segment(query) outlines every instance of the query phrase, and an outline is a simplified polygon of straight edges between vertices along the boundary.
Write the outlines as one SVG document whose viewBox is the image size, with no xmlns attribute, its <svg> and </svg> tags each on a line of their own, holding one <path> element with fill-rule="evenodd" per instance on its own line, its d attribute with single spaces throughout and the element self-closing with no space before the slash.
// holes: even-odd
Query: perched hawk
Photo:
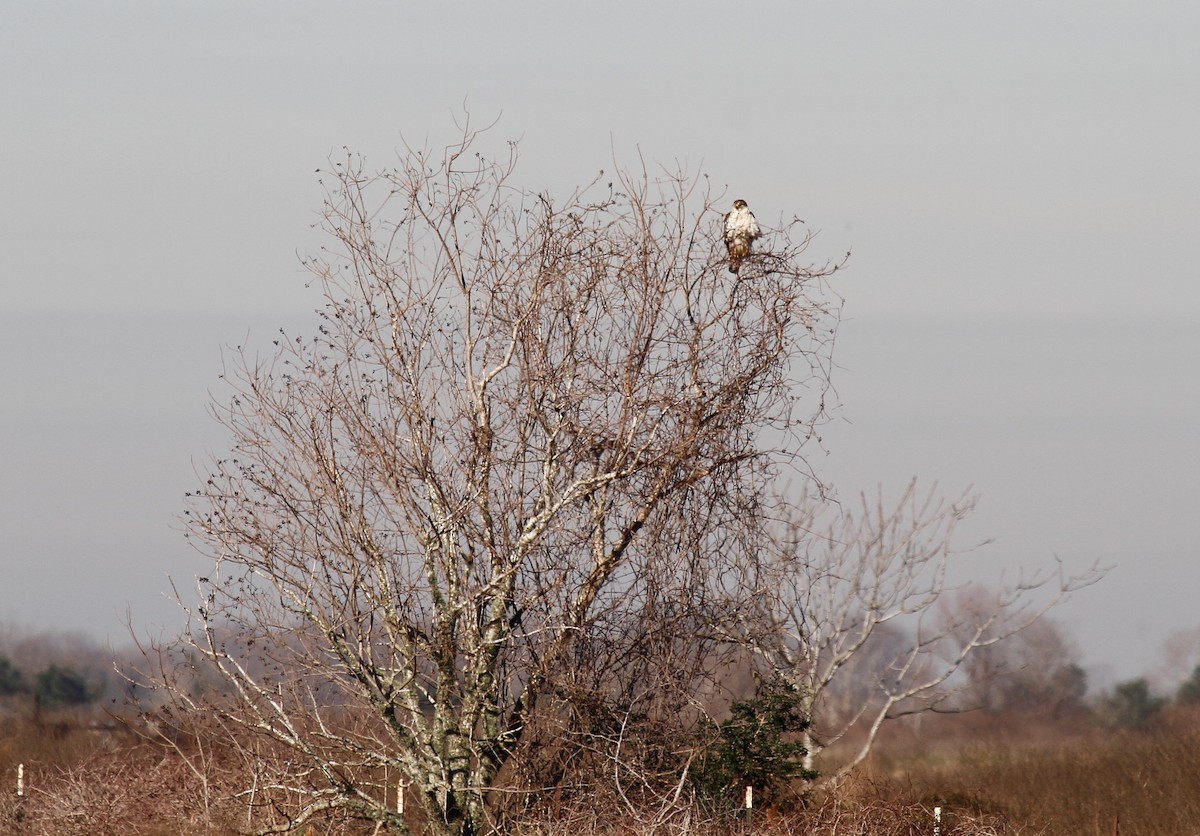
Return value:
<svg viewBox="0 0 1200 836">
<path fill-rule="evenodd" d="M 741 260 L 749 254 L 752 242 L 761 236 L 761 231 L 753 214 L 744 200 L 738 199 L 734 201 L 733 208 L 725 217 L 723 238 L 729 255 L 729 271 L 734 274 L 738 272 Z"/>
</svg>

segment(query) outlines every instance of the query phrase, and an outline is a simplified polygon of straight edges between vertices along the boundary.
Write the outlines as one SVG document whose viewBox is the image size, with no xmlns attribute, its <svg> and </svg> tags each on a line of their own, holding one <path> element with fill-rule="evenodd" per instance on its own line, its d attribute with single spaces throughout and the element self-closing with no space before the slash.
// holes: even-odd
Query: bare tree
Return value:
<svg viewBox="0 0 1200 836">
<path fill-rule="evenodd" d="M 964 677 L 955 677 L 972 656 L 1025 629 L 1068 594 L 1100 577 L 1095 569 L 1076 577 L 1047 573 L 1001 585 L 998 589 L 947 605 L 956 595 L 947 578 L 954 556 L 962 554 L 953 543 L 956 527 L 974 508 L 975 498 L 967 494 L 949 502 L 939 498 L 936 489 L 921 491 L 914 480 L 894 503 L 864 496 L 851 508 L 805 496 L 787 508 L 792 515 L 731 580 L 719 631 L 752 650 L 768 670 L 785 677 L 805 698 L 811 724 L 806 734 L 807 768 L 813 769 L 822 750 L 840 742 L 844 744 L 837 766 L 822 774 L 822 780 L 837 781 L 866 759 L 884 722 L 921 711 L 959 709 L 953 697 Z"/>
<path fill-rule="evenodd" d="M 635 648 L 648 612 L 655 612 L 660 665 L 693 665 L 698 656 L 685 642 L 718 577 L 740 558 L 736 544 L 757 541 L 770 486 L 782 468 L 804 467 L 797 453 L 823 418 L 838 300 L 822 281 L 840 265 L 809 266 L 801 260 L 810 237 L 795 220 L 768 231 L 734 278 L 726 272 L 717 206 L 701 180 L 677 172 L 604 175 L 564 200 L 514 187 L 515 144 L 497 160 L 478 153 L 479 136 L 467 130 L 462 140 L 438 152 L 411 148 L 392 169 L 372 174 L 350 153 L 324 173 L 324 225 L 334 243 L 307 264 L 325 296 L 318 333 L 307 338 L 281 334 L 274 357 L 235 356 L 229 402 L 215 409 L 234 439 L 187 510 L 190 535 L 212 558 L 185 641 L 224 677 L 226 693 L 184 701 L 210 707 L 232 732 L 266 737 L 291 754 L 259 768 L 251 792 L 286 820 L 261 820 L 259 830 L 287 830 L 335 807 L 405 832 L 394 796 L 396 775 L 409 785 L 425 825 L 447 833 L 476 834 L 492 826 L 501 769 L 512 773 L 542 720 L 572 713 L 573 664 L 607 641 Z"/>
<path fill-rule="evenodd" d="M 976 650 L 968 659 L 964 669 L 969 681 L 964 688 L 964 705 L 994 712 L 1007 712 L 1026 720 L 1036 716 L 1058 719 L 1071 710 L 1083 710 L 1087 688 L 1087 675 L 1079 663 L 1080 651 L 1059 621 L 1050 617 L 1043 617 L 1028 627 L 998 643 Z"/>
<path fill-rule="evenodd" d="M 1163 642 L 1160 661 L 1150 678 L 1150 683 L 1160 692 L 1173 692 L 1185 682 L 1196 678 L 1196 671 L 1200 669 L 1200 628 L 1189 628 L 1173 631 Z"/>
</svg>

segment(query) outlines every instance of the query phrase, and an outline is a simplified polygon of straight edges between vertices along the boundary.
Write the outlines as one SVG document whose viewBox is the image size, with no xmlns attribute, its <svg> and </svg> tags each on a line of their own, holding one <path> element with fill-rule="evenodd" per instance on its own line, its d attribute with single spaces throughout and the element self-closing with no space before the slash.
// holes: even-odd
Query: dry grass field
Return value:
<svg viewBox="0 0 1200 836">
<path fill-rule="evenodd" d="M 717 834 L 907 836 L 968 836 L 1035 834 L 1042 836 L 1111 836 L 1117 817 L 1121 836 L 1200 834 L 1200 712 L 1172 708 L 1147 732 L 1106 732 L 1082 722 L 1022 726 L 1015 718 L 925 717 L 920 726 L 901 728 L 888 735 L 865 769 L 833 791 L 823 791 L 787 809 L 755 810 L 754 819 L 713 817 L 688 807 L 631 811 L 611 802 L 566 804 L 545 815 L 506 829 L 534 836 L 579 836 L 603 833 Z M 222 773 L 219 754 L 209 753 L 205 775 L 195 770 L 198 760 L 147 742 L 100 711 L 81 710 L 36 717 L 10 703 L 0 720 L 0 770 L 5 786 L 0 801 L 0 832 L 18 834 L 128 834 L 132 836 L 235 833 L 246 826 L 245 802 L 235 797 L 236 778 Z M 373 824 L 334 817 L 303 833 L 372 834 Z M 24 764 L 24 796 L 16 796 L 17 764 Z M 941 821 L 934 821 L 934 809 L 941 807 Z"/>
</svg>

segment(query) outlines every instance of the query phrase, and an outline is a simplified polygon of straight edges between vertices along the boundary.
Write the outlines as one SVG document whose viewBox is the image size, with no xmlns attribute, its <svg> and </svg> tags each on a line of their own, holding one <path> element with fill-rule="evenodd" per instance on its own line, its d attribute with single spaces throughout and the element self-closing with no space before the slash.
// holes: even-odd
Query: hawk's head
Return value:
<svg viewBox="0 0 1200 836">
<path fill-rule="evenodd" d="M 745 200 L 740 199 L 736 199 L 733 204 L 734 209 L 744 209 L 748 207 L 748 205 Z"/>
</svg>

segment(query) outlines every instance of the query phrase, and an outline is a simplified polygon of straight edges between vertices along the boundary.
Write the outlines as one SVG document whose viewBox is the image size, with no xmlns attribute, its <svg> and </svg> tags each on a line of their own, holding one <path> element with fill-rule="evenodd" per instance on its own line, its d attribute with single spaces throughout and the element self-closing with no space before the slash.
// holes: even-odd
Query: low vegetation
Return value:
<svg viewBox="0 0 1200 836">
<path fill-rule="evenodd" d="M 1194 790 L 1200 783 L 1200 713 L 1193 707 L 1175 706 L 1161 710 L 1151 724 L 1112 731 L 1094 721 L 1052 725 L 1022 724 L 1016 716 L 981 728 L 975 718 L 957 717 L 945 723 L 950 740 L 932 751 L 912 738 L 885 746 L 873 766 L 873 775 L 899 799 L 923 805 L 942 804 L 949 810 L 991 815 L 1046 836 L 1078 836 L 1082 834 L 1112 834 L 1118 821 L 1120 835 L 1193 833 L 1200 818 L 1200 799 Z M 927 729 L 924 734 L 935 737 L 939 732 Z"/>
<path fill-rule="evenodd" d="M 740 804 L 707 804 L 694 783 L 664 781 L 654 786 L 615 783 L 594 773 L 591 793 L 548 793 L 515 818 L 505 832 L 552 836 L 592 833 L 759 834 L 875 834 L 943 834 L 1038 834 L 1042 836 L 1109 835 L 1118 819 L 1121 836 L 1187 832 L 1200 817 L 1200 708 L 1180 700 L 1157 710 L 1151 720 L 1115 730 L 1104 724 L 1110 694 L 1092 700 L 1087 709 L 1051 719 L 992 712 L 922 716 L 918 722 L 899 721 L 883 736 L 865 767 L 834 787 L 811 788 L 795 765 L 794 752 L 739 734 L 729 725 L 717 739 L 722 768 L 735 768 L 740 754 L 758 748 L 780 758 L 780 771 L 794 775 L 790 783 L 761 795 L 750 819 Z M 147 726 L 142 719 L 122 715 L 118 703 L 40 709 L 28 692 L 0 699 L 0 832 L 19 834 L 170 834 L 233 833 L 245 828 L 257 800 L 241 788 L 254 785 L 254 776 L 230 773 L 246 762 L 225 749 L 216 727 L 205 740 L 195 726 L 190 734 Z M 298 833 L 367 834 L 382 832 L 375 824 L 332 809 Z M 406 814 L 415 833 L 423 830 L 412 805 Z M 23 765 L 23 795 L 16 795 L 18 765 Z M 768 716 L 786 737 L 787 720 Z M 748 722 L 744 705 L 730 720 Z M 288 811 L 279 811 L 278 824 L 286 824 Z M 261 826 L 263 810 L 254 810 L 254 820 Z"/>
</svg>

